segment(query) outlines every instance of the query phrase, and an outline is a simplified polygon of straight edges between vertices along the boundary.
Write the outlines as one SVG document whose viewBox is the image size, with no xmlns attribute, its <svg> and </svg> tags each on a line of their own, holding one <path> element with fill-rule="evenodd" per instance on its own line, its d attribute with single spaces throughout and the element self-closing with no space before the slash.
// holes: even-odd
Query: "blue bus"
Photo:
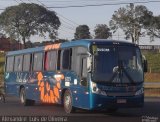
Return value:
<svg viewBox="0 0 160 122">
<path fill-rule="evenodd" d="M 147 61 L 142 60 L 142 55 L 138 45 L 131 43 L 121 41 L 111 40 L 100 40 L 102 39 L 92 40 L 85 39 L 70 42 L 58 43 L 40 47 L 32 48 L 16 51 L 11 51 L 6 53 L 5 72 L 5 90 L 6 94 L 14 95 L 19 97 L 22 104 L 26 106 L 33 105 L 37 102 L 48 103 L 52 103 L 63 104 L 65 112 L 69 113 L 74 112 L 78 108 L 90 110 L 100 110 L 104 109 L 113 112 L 120 108 L 142 107 L 144 103 L 144 90 L 143 86 L 144 78 L 144 74 L 147 70 Z"/>
</svg>

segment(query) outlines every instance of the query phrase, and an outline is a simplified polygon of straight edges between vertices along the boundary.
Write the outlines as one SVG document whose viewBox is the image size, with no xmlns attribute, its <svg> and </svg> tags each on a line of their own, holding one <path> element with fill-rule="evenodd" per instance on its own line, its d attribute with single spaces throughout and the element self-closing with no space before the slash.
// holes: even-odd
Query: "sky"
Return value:
<svg viewBox="0 0 160 122">
<path fill-rule="evenodd" d="M 119 4 L 122 3 L 141 2 L 154 1 L 152 0 L 0 0 L 0 9 L 4 9 L 9 6 L 16 5 L 17 5 L 23 2 L 30 3 L 36 3 L 42 5 L 46 7 L 50 7 L 49 10 L 51 10 L 55 11 L 60 19 L 61 23 L 61 25 L 58 31 L 58 38 L 68 39 L 70 40 L 74 38 L 74 35 L 76 27 L 80 25 L 84 24 L 88 25 L 90 29 L 91 35 L 94 35 L 93 29 L 94 30 L 96 25 L 99 24 L 108 24 L 114 12 L 115 11 L 122 7 L 126 6 L 126 4 Z M 148 10 L 152 11 L 154 15 L 160 15 L 160 0 L 153 0 L 157 2 L 139 3 L 134 5 L 145 5 L 148 9 Z M 156 39 L 154 42 L 150 42 L 150 41 L 149 37 L 145 37 L 140 39 L 140 44 L 143 45 L 160 45 L 160 39 Z M 113 39 L 122 40 L 124 40 L 124 36 L 123 32 L 120 30 L 115 34 L 113 35 Z M 40 38 L 39 36 L 35 36 L 31 38 L 31 41 L 36 41 L 49 40 L 49 38 L 48 37 L 44 38 Z M 100 5 L 102 4 L 106 4 L 103 6 L 78 7 L 60 8 L 60 7 L 74 6 L 89 5 Z M 113 4 L 111 5 L 105 5 L 107 4 Z M 4 10 L 0 10 L 1 13 Z M 55 7 L 59 7 L 59 8 L 55 8 Z"/>
</svg>

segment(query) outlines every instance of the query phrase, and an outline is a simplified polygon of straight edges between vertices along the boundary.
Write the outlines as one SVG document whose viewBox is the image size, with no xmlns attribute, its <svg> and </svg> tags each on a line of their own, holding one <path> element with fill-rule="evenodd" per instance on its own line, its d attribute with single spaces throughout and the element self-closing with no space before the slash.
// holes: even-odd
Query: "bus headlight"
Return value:
<svg viewBox="0 0 160 122">
<path fill-rule="evenodd" d="M 92 93 L 100 94 L 103 95 L 107 95 L 105 91 L 102 91 L 102 90 L 98 88 L 96 83 L 92 82 L 91 89 L 92 89 Z"/>
<path fill-rule="evenodd" d="M 92 82 L 92 86 L 90 87 L 92 87 L 92 91 L 93 93 L 97 93 L 98 92 L 98 88 L 96 83 Z"/>
<path fill-rule="evenodd" d="M 142 88 L 137 91 L 136 90 L 135 96 L 140 95 L 144 93 L 144 88 L 142 86 Z"/>
</svg>

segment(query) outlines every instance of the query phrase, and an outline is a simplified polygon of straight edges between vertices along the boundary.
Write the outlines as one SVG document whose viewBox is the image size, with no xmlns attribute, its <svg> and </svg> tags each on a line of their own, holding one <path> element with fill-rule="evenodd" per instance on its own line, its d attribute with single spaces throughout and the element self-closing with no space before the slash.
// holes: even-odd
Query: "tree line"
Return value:
<svg viewBox="0 0 160 122">
<path fill-rule="evenodd" d="M 73 41 L 79 39 L 89 39 L 93 38 L 98 39 L 106 39 L 112 37 L 113 34 L 119 29 L 120 29 L 124 32 L 126 40 L 127 39 L 131 39 L 133 43 L 139 43 L 139 39 L 140 37 L 149 36 L 152 42 L 153 40 L 154 42 L 154 38 L 160 38 L 160 15 L 158 16 L 154 16 L 152 11 L 149 11 L 147 7 L 142 5 L 139 5 L 135 6 L 135 5 L 131 3 L 131 4 L 121 7 L 113 13 L 111 20 L 109 21 L 109 25 L 105 24 L 97 24 L 95 27 L 94 31 L 95 35 L 91 36 L 90 30 L 88 25 L 84 24 L 85 25 L 80 25 L 76 28 Z M 40 5 L 32 3 L 21 3 L 21 4 L 13 6 L 7 7 L 0 15 L 0 32 L 12 38 L 23 42 L 25 48 L 28 48 L 29 44 L 31 44 L 30 40 L 29 42 L 31 36 L 38 35 L 43 37 L 48 36 L 52 39 L 56 40 L 58 36 L 57 32 L 61 24 L 60 20 L 55 11 L 51 11 L 44 7 Z M 62 39 L 61 42 L 68 41 L 63 39 Z"/>
</svg>

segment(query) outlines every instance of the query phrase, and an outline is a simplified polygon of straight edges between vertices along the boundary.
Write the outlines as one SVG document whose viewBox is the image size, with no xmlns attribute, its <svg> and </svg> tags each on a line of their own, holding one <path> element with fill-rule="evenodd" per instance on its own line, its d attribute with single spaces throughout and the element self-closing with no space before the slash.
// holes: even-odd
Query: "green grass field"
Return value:
<svg viewBox="0 0 160 122">
<path fill-rule="evenodd" d="M 160 82 L 160 53 L 152 51 L 148 52 L 143 52 L 142 50 L 143 56 L 144 54 L 148 62 L 148 71 L 145 75 L 145 81 L 150 82 Z"/>
<path fill-rule="evenodd" d="M 3 75 L 4 77 L 4 67 L 5 57 L 4 59 L 5 55 L 4 53 L 0 53 L 0 87 L 1 85 L 4 80 Z"/>
<path fill-rule="evenodd" d="M 4 63 L 5 59 L 4 56 L 5 54 L 4 53 L 0 53 L 0 74 L 3 74 L 4 68 Z"/>
<path fill-rule="evenodd" d="M 148 62 L 148 72 L 152 73 L 155 72 L 157 73 L 158 71 L 160 74 L 160 53 L 154 52 L 145 52 L 142 54 L 144 54 Z"/>
</svg>

